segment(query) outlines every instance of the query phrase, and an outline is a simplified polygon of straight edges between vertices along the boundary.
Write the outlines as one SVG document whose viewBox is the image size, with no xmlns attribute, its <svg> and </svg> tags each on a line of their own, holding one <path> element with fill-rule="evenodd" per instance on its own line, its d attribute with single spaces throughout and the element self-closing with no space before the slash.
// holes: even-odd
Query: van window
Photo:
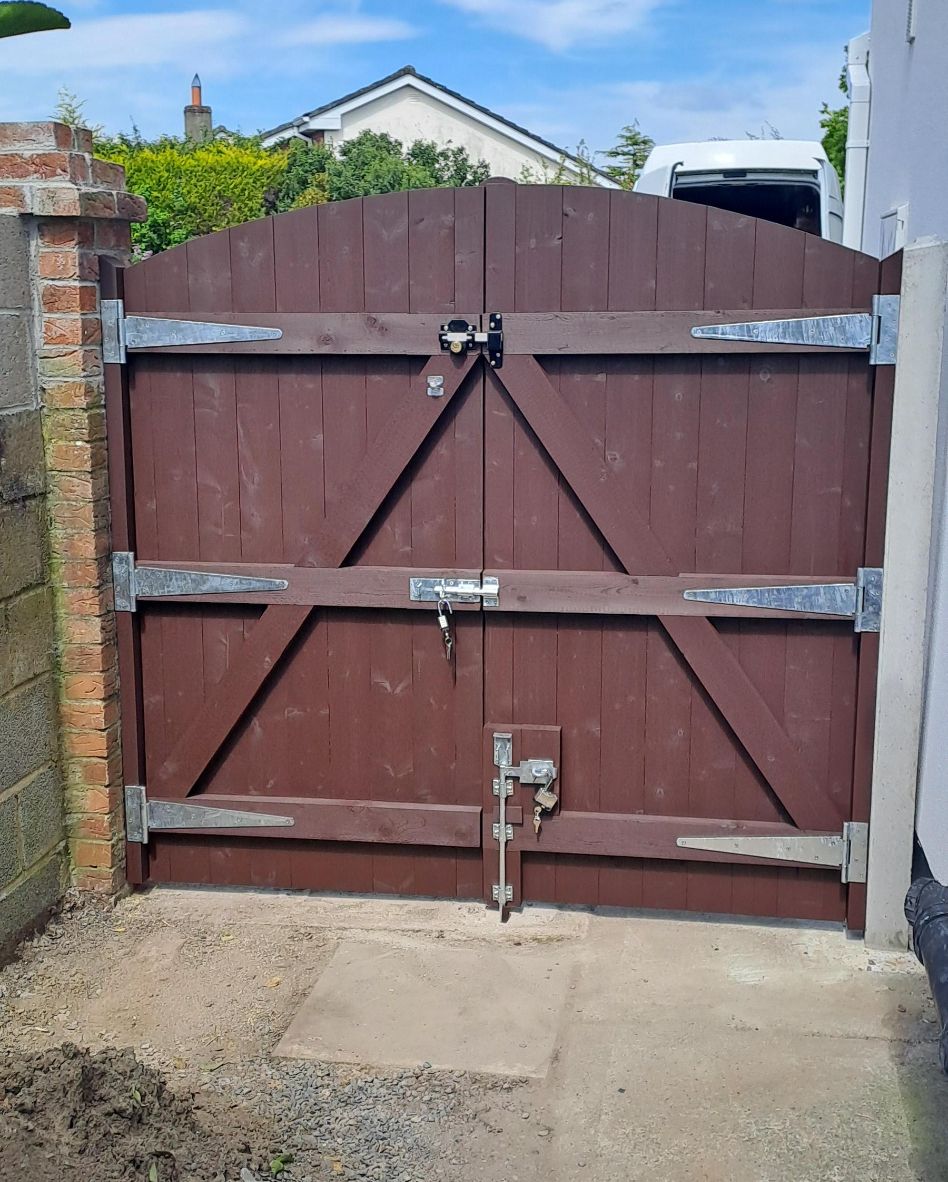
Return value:
<svg viewBox="0 0 948 1182">
<path fill-rule="evenodd" d="M 777 180 L 756 180 L 725 176 L 720 179 L 708 180 L 677 178 L 672 193 L 675 199 L 704 204 L 741 214 L 760 218 L 816 234 L 821 234 L 821 217 L 819 186 L 803 181 Z"/>
</svg>

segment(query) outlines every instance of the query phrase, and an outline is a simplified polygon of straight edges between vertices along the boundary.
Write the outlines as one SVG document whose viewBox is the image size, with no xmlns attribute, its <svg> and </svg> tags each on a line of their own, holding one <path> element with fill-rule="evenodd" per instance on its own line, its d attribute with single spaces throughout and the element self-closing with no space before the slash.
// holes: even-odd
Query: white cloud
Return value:
<svg viewBox="0 0 948 1182">
<path fill-rule="evenodd" d="M 818 124 L 821 101 L 843 102 L 832 88 L 840 57 L 836 45 L 798 45 L 775 51 L 767 71 L 703 72 L 675 80 L 638 79 L 580 89 L 541 92 L 528 104 L 508 106 L 504 113 L 538 133 L 569 148 L 583 138 L 592 150 L 602 150 L 614 143 L 620 128 L 634 120 L 659 144 L 716 138 L 743 138 L 747 133 L 758 134 L 770 124 L 785 138 L 818 139 L 821 134 Z"/>
<path fill-rule="evenodd" d="M 416 30 L 406 22 L 399 19 L 378 18 L 357 15 L 347 16 L 325 15 L 290 29 L 279 35 L 275 43 L 286 46 L 327 46 L 347 44 L 360 44 L 400 40 L 416 36 Z"/>
<path fill-rule="evenodd" d="M 96 69 L 164 66 L 197 60 L 208 52 L 232 42 L 247 32 L 249 22 L 243 17 L 224 8 L 118 16 L 75 21 L 71 30 L 36 34 L 35 52 L 23 53 L 13 42 L 0 43 L 0 77 L 11 74 L 41 76 L 61 71 L 72 71 L 78 66 L 88 73 Z"/>
<path fill-rule="evenodd" d="M 442 0 L 442 2 L 478 18 L 490 26 L 536 42 L 553 51 L 563 51 L 577 46 L 601 44 L 616 36 L 642 29 L 654 11 L 666 5 L 669 0 L 507 0 L 506 4 L 493 0 Z"/>
</svg>

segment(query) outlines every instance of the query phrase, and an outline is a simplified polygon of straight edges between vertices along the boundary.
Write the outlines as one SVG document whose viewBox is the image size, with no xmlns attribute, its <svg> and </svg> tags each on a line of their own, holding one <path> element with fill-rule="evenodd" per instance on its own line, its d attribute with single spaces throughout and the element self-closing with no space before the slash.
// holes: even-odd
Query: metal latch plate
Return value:
<svg viewBox="0 0 948 1182">
<path fill-rule="evenodd" d="M 426 577 L 410 578 L 410 601 L 415 602 L 437 602 L 443 599 L 453 603 L 473 603 L 482 602 L 485 607 L 499 607 L 499 582 L 497 578 L 489 577 L 481 579 L 434 576 Z"/>
</svg>

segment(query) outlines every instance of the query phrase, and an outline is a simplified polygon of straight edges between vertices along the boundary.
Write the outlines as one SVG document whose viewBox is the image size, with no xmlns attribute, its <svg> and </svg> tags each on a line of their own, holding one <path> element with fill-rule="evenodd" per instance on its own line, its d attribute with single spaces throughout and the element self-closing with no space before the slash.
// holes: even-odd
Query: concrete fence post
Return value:
<svg viewBox="0 0 948 1182">
<path fill-rule="evenodd" d="M 0 220 L 16 228 L 25 248 L 29 339 L 10 346 L 19 353 L 15 365 L 29 366 L 41 423 L 46 475 L 48 563 L 55 637 L 55 696 L 59 720 L 59 751 L 65 797 L 66 831 L 75 884 L 83 888 L 114 890 L 123 880 L 121 777 L 116 658 L 109 564 L 109 522 L 98 275 L 101 255 L 125 262 L 130 252 L 130 222 L 145 219 L 144 200 L 125 191 L 123 169 L 93 157 L 92 133 L 55 122 L 0 124 Z M 0 336 L 0 379 L 5 373 L 4 344 Z"/>
</svg>

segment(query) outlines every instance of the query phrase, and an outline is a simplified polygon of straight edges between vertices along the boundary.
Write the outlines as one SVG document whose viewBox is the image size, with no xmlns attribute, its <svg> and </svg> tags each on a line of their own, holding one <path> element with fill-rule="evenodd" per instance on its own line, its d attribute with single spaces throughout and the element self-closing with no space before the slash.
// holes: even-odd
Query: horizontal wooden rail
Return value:
<svg viewBox="0 0 948 1182">
<path fill-rule="evenodd" d="M 840 620 L 848 617 L 745 607 L 688 600 L 681 594 L 686 590 L 723 587 L 758 587 L 780 585 L 806 585 L 852 581 L 842 576 L 725 575 L 687 574 L 672 576 L 631 575 L 611 572 L 506 570 L 491 569 L 484 570 L 484 575 L 498 578 L 500 607 L 489 611 L 579 614 L 741 617 L 751 619 L 803 619 Z"/>
<path fill-rule="evenodd" d="M 707 311 L 517 312 L 503 313 L 503 350 L 505 355 L 616 354 L 673 354 L 863 352 L 822 346 L 739 342 L 691 337 L 692 326 L 869 312 L 869 308 L 779 309 L 750 310 L 742 308 Z M 266 355 L 389 355 L 428 356 L 439 351 L 439 332 L 447 317 L 428 314 L 382 313 L 227 312 L 194 314 L 168 310 L 149 314 L 154 317 L 281 329 L 280 339 L 195 345 L 175 344 L 134 349 L 132 353 L 202 353 Z M 486 330 L 486 318 L 474 313 L 457 317 Z M 445 355 L 445 365 L 458 363 Z"/>
<path fill-rule="evenodd" d="M 205 793 L 189 797 L 188 803 L 215 808 L 222 808 L 293 817 L 295 824 L 288 827 L 191 829 L 155 832 L 200 834 L 210 837 L 226 836 L 394 844 L 464 848 L 478 848 L 481 843 L 481 809 L 480 805 L 425 804 L 368 800 L 348 800 Z"/>
<path fill-rule="evenodd" d="M 851 581 L 842 576 L 720 575 L 639 576 L 613 572 L 488 569 L 482 575 L 498 578 L 500 606 L 485 609 L 488 616 L 504 612 L 614 615 L 742 617 L 747 619 L 836 620 L 849 618 L 685 600 L 681 593 L 687 589 L 833 583 Z M 151 561 L 138 557 L 137 565 L 287 580 L 286 590 L 140 598 L 139 605 L 155 602 L 182 602 L 228 604 L 269 604 L 361 608 L 389 608 L 433 611 L 433 602 L 410 600 L 409 581 L 412 577 L 444 576 L 480 580 L 482 571 L 470 568 L 461 569 L 358 566 L 338 568 L 303 567 L 286 564 Z M 455 603 L 454 612 L 480 611 L 480 604 Z"/>
<path fill-rule="evenodd" d="M 712 311 L 576 312 L 509 313 L 503 316 L 504 355 L 617 354 L 800 353 L 861 351 L 811 345 L 789 345 L 784 343 L 740 342 L 692 337 L 691 329 L 698 326 L 869 312 L 868 308 L 828 308 L 824 309 L 716 310 Z"/>
<path fill-rule="evenodd" d="M 708 851 L 680 847 L 676 844 L 679 836 L 766 836 L 797 837 L 809 834 L 789 824 L 685 817 L 669 817 L 641 814 L 619 814 L 565 811 L 543 818 L 539 835 L 534 833 L 531 814 L 522 828 L 515 827 L 513 841 L 508 848 L 521 853 L 564 854 L 714 862 L 791 867 L 805 865 L 797 862 L 753 857 L 722 851 Z"/>
</svg>

